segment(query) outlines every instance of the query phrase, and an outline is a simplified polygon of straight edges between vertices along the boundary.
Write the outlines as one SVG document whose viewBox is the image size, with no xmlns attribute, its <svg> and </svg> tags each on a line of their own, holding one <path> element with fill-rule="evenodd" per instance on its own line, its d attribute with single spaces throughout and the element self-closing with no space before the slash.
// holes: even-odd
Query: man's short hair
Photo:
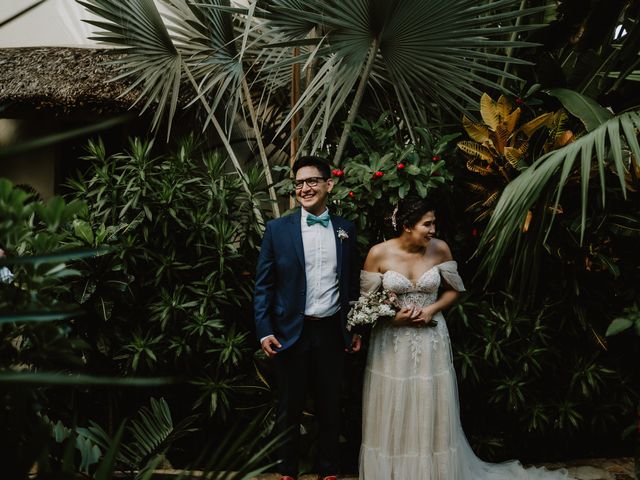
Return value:
<svg viewBox="0 0 640 480">
<path fill-rule="evenodd" d="M 293 174 L 296 175 L 298 170 L 303 167 L 309 166 L 316 167 L 324 178 L 327 179 L 331 178 L 331 169 L 329 163 L 324 159 L 320 157 L 314 156 L 302 156 L 295 161 L 292 167 Z"/>
</svg>

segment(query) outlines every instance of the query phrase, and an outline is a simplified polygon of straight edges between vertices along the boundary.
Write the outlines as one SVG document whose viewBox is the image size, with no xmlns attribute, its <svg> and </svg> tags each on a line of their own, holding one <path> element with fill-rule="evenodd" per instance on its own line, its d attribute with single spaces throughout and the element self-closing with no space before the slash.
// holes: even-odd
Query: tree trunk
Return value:
<svg viewBox="0 0 640 480">
<path fill-rule="evenodd" d="M 369 76 L 372 70 L 379 44 L 379 39 L 375 37 L 370 49 L 368 58 L 353 101 L 346 121 L 343 130 L 334 160 L 334 165 L 339 166 L 351 131 L 352 125 L 357 115 L 368 81 Z"/>
<path fill-rule="evenodd" d="M 245 174 L 229 141 L 226 134 L 214 114 L 210 106 L 205 100 L 203 96 L 200 96 L 202 102 L 207 112 L 210 116 L 213 124 L 236 170 L 242 181 L 245 190 L 252 200 L 253 192 L 249 188 L 248 181 Z M 257 220 L 261 228 L 264 228 L 265 224 L 262 213 L 253 200 L 253 210 Z M 187 65 L 183 64 L 186 74 L 197 93 L 199 90 L 197 83 L 193 77 Z"/>
<path fill-rule="evenodd" d="M 242 81 L 243 89 L 253 128 L 261 159 L 266 181 L 268 186 L 269 196 L 272 202 L 272 209 L 274 218 L 280 218 L 280 213 L 277 201 L 277 196 L 273 184 L 273 179 L 271 174 L 269 162 L 265 150 L 261 133 L 258 125 L 257 116 L 252 101 L 249 88 L 245 77 Z"/>
</svg>

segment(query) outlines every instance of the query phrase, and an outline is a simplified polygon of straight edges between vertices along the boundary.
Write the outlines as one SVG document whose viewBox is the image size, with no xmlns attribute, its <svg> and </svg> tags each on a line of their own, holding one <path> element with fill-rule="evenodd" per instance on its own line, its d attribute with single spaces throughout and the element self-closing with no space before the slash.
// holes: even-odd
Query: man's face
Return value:
<svg viewBox="0 0 640 480">
<path fill-rule="evenodd" d="M 318 168 L 313 166 L 304 166 L 297 171 L 295 180 L 298 185 L 303 180 L 308 180 L 312 182 L 317 181 L 316 186 L 309 186 L 306 181 L 298 188 L 297 184 L 295 194 L 298 201 L 304 209 L 313 214 L 321 214 L 326 208 L 327 201 L 329 192 L 333 189 L 333 179 L 324 179 Z"/>
</svg>

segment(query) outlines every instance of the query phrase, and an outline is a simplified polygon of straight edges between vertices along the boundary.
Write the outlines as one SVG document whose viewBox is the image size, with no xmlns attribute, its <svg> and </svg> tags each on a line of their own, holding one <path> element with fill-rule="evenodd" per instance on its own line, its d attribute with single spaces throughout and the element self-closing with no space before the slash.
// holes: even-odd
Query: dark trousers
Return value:
<svg viewBox="0 0 640 480">
<path fill-rule="evenodd" d="M 277 468 L 281 474 L 296 477 L 298 473 L 300 453 L 300 428 L 301 418 L 307 392 L 311 393 L 314 401 L 319 432 L 316 468 L 321 475 L 338 474 L 339 460 L 338 444 L 340 428 L 340 391 L 345 353 L 339 315 L 333 317 L 317 320 L 305 320 L 301 337 L 294 345 L 274 357 L 278 391 L 278 410 L 276 422 L 276 432 L 286 432 L 283 445 L 278 452 L 281 463 Z"/>
</svg>

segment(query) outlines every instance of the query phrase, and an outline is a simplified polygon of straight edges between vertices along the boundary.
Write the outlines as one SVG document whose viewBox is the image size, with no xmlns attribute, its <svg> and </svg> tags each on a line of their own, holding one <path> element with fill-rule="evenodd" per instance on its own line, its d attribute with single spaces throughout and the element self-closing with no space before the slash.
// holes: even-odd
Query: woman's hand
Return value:
<svg viewBox="0 0 640 480">
<path fill-rule="evenodd" d="M 399 310 L 396 314 L 394 319 L 392 320 L 392 324 L 396 326 L 405 326 L 412 325 L 416 320 L 421 311 L 419 308 L 413 307 L 404 307 Z"/>
<path fill-rule="evenodd" d="M 432 304 L 417 310 L 418 314 L 412 322 L 418 326 L 422 323 L 427 324 L 432 321 L 434 316 L 439 310 Z"/>
</svg>

